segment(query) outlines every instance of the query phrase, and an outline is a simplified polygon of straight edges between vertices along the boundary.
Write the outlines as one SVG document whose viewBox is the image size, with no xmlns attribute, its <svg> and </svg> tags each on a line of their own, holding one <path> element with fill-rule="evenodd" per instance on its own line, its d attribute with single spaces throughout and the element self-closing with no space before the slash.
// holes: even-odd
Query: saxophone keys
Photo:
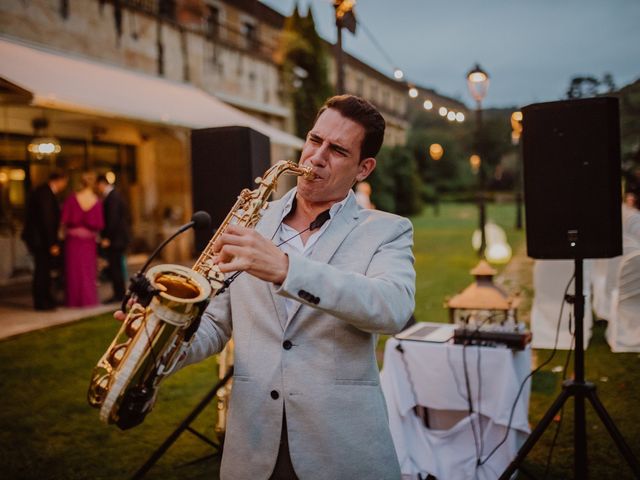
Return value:
<svg viewBox="0 0 640 480">
<path fill-rule="evenodd" d="M 101 406 L 107 393 L 110 379 L 110 374 L 105 374 L 100 377 L 96 379 L 92 379 L 91 387 L 90 388 L 88 398 L 90 405 L 97 408 Z"/>
<path fill-rule="evenodd" d="M 208 274 L 208 278 L 219 282 L 224 282 L 224 279 L 225 281 L 224 275 L 219 269 L 215 268 L 216 269 L 211 269 Z"/>
<path fill-rule="evenodd" d="M 110 376 L 108 375 L 103 375 L 105 376 L 101 377 L 97 383 L 96 389 L 96 393 L 97 393 L 99 397 L 103 397 L 106 394 L 110 378 Z"/>
<path fill-rule="evenodd" d="M 108 361 L 110 365 L 115 369 L 124 357 L 128 344 L 124 343 L 116 346 L 112 349 L 108 356 Z"/>
<path fill-rule="evenodd" d="M 259 176 L 255 178 L 254 182 L 257 184 L 261 184 L 263 180 L 262 177 Z"/>
<path fill-rule="evenodd" d="M 132 338 L 135 336 L 142 324 L 143 316 L 141 315 L 133 315 L 127 322 L 125 328 L 125 332 L 128 337 Z"/>
</svg>

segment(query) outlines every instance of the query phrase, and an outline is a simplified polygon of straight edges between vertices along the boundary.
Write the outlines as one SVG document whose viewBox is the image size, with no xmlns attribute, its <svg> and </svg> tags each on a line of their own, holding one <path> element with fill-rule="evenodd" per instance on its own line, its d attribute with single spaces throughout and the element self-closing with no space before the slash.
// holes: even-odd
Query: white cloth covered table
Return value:
<svg viewBox="0 0 640 480">
<path fill-rule="evenodd" d="M 565 289 L 574 272 L 574 260 L 535 260 L 533 272 L 534 295 L 531 313 L 532 348 L 553 349 L 559 316 Z M 586 349 L 592 334 L 593 313 L 590 307 L 591 303 L 591 261 L 585 260 L 583 264 L 583 290 L 585 305 L 583 322 L 584 328 L 584 348 Z M 567 350 L 571 348 L 572 336 L 569 328 L 570 316 L 572 320 L 572 330 L 575 323 L 574 309 L 573 305 L 566 303 L 563 309 L 557 345 L 558 349 Z M 568 290 L 568 294 L 574 294 L 575 279 Z"/>
<path fill-rule="evenodd" d="M 509 464 L 529 432 L 528 415 L 530 380 L 527 380 L 516 406 L 507 440 L 485 464 L 476 468 L 477 451 L 476 444 L 481 447 L 480 458 L 484 459 L 504 437 L 509 423 L 509 416 L 520 385 L 531 369 L 531 349 L 515 352 L 510 349 L 408 341 L 391 338 L 386 342 L 381 382 L 387 403 L 391 432 L 403 475 L 410 475 L 414 479 L 419 472 L 424 478 L 428 472 L 440 480 L 496 479 Z M 415 404 L 428 408 L 431 428 L 427 428 L 413 410 Z M 464 347 L 474 413 L 470 415 L 463 360 Z M 436 423 L 446 423 L 447 419 L 460 419 L 447 430 L 436 430 Z M 395 348 L 401 343 L 404 354 Z"/>
</svg>

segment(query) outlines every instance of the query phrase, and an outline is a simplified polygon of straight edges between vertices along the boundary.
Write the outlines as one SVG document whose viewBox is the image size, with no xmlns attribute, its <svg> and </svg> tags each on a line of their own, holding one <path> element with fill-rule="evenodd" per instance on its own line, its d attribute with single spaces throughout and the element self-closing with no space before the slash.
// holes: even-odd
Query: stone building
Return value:
<svg viewBox="0 0 640 480">
<path fill-rule="evenodd" d="M 109 174 L 128 198 L 135 241 L 133 251 L 146 251 L 176 225 L 187 221 L 191 213 L 190 130 L 200 128 L 232 125 L 248 126 L 271 138 L 271 160 L 295 159 L 303 141 L 293 135 L 293 116 L 279 66 L 274 59 L 285 17 L 256 0 L 3 0 L 0 4 L 0 236 L 0 282 L 28 267 L 28 258 L 19 237 L 27 192 L 44 181 L 53 166 L 69 170 L 73 189 L 83 168 Z M 346 91 L 366 96 L 385 113 L 389 126 L 385 143 L 392 145 L 405 143 L 407 128 L 407 88 L 352 56 L 346 55 Z M 36 155 L 29 152 L 29 143 L 43 137 L 54 137 L 61 147 L 58 154 Z M 167 261 L 182 260 L 192 255 L 192 239 L 186 236 L 167 253 Z M 335 61 L 330 62 L 330 74 L 335 78 Z"/>
</svg>

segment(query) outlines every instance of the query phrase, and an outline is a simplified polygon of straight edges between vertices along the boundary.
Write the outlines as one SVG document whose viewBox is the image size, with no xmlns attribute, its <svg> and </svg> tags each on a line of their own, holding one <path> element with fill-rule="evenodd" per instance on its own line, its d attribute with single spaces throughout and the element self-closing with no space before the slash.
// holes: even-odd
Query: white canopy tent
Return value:
<svg viewBox="0 0 640 480">
<path fill-rule="evenodd" d="M 0 37 L 0 77 L 32 93 L 32 105 L 42 107 L 104 116 L 125 118 L 195 129 L 226 126 L 244 126 L 252 128 L 269 137 L 272 143 L 300 149 L 304 143 L 300 138 L 276 128 L 220 101 L 215 97 L 189 84 L 179 83 L 90 60 L 46 51 Z"/>
</svg>

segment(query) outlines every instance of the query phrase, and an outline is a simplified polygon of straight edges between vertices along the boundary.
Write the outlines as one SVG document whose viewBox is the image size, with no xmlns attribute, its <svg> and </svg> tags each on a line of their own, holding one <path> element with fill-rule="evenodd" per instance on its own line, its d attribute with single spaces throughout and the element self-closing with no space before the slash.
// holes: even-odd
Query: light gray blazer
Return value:
<svg viewBox="0 0 640 480">
<path fill-rule="evenodd" d="M 246 274 L 240 275 L 227 292 L 213 299 L 204 315 L 185 363 L 193 363 L 220 351 L 233 333 L 235 349 L 234 378 L 220 478 L 231 480 L 268 479 L 275 465 L 281 433 L 283 405 L 286 411 L 290 451 L 294 469 L 301 480 L 400 479 L 400 471 L 389 429 L 385 401 L 380 387 L 375 352 L 378 333 L 392 334 L 401 330 L 414 310 L 415 278 L 412 250 L 412 225 L 407 219 L 379 211 L 361 209 L 351 197 L 331 222 L 315 246 L 310 258 L 290 253 L 287 279 L 280 287 Z M 284 206 L 293 191 L 269 205 L 256 229 L 264 236 L 271 239 L 278 228 Z M 284 297 L 300 302 L 290 317 L 286 316 Z"/>
</svg>

